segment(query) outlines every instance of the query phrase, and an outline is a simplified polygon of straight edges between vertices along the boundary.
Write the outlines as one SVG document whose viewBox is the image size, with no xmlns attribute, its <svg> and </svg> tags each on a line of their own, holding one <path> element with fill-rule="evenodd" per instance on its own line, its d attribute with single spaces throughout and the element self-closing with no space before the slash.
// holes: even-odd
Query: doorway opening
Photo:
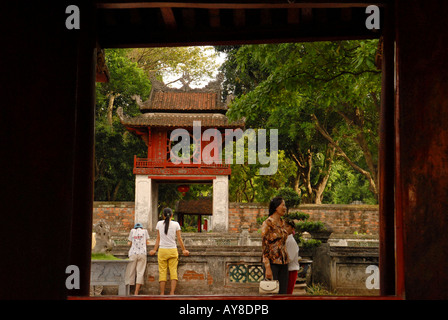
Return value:
<svg viewBox="0 0 448 320">
<path fill-rule="evenodd" d="M 241 23 L 244 21 L 250 21 L 255 22 L 252 19 L 257 19 L 259 25 L 265 25 L 268 29 L 270 25 L 265 23 L 268 21 L 278 21 L 285 17 L 284 13 L 268 14 L 267 12 L 251 15 L 254 11 L 249 10 L 249 14 L 247 13 L 247 9 L 237 8 L 231 8 L 233 13 L 229 14 L 230 12 L 219 7 L 214 11 L 202 7 L 196 8 L 197 4 L 191 8 L 186 9 L 181 6 L 183 8 L 171 8 L 171 10 L 164 8 L 165 9 L 156 8 L 159 12 L 157 15 L 158 19 L 152 21 L 161 21 L 172 28 L 177 28 L 180 21 L 186 26 L 190 23 L 189 36 L 192 29 L 201 25 L 198 21 L 204 21 L 200 19 L 197 20 L 193 17 L 204 17 L 206 13 L 213 17 L 212 12 L 215 12 L 214 19 L 210 19 L 208 23 L 212 24 L 214 23 L 223 26 L 233 21 L 232 23 Z M 305 20 L 323 23 L 326 21 L 330 21 L 334 25 L 340 22 L 339 18 L 334 20 L 329 17 L 334 17 L 337 15 L 324 15 L 322 10 L 314 8 L 294 8 L 299 10 L 296 11 L 301 18 L 309 17 Z M 381 245 L 381 240 L 379 245 L 381 250 L 383 251 L 383 261 L 387 255 L 390 260 L 391 252 L 395 250 L 390 246 L 391 230 L 395 227 L 390 223 L 391 219 L 389 214 L 387 220 L 383 220 L 379 222 L 380 228 L 379 237 L 382 239 L 388 238 L 389 246 L 385 242 Z M 111 23 L 117 25 L 115 30 L 119 35 L 121 43 L 116 47 L 130 47 L 130 43 L 139 43 L 135 40 L 139 37 L 134 35 L 134 38 L 131 36 L 124 40 L 126 31 L 124 33 L 122 26 L 115 21 Z M 354 14 L 355 12 L 366 8 L 358 8 L 347 10 L 344 8 L 346 4 L 337 8 L 338 14 L 347 15 L 341 20 L 349 21 L 353 24 L 353 19 L 347 17 L 353 17 L 358 15 Z M 395 292 L 395 269 L 396 267 L 394 262 L 387 262 L 387 267 L 383 267 L 383 270 L 388 270 L 393 272 L 392 276 L 393 281 L 388 281 L 390 289 L 387 289 L 383 292 Z M 98 8 L 107 9 L 100 12 L 101 19 L 108 17 L 107 11 L 120 11 L 113 8 L 113 5 L 107 4 L 101 4 Z M 377 193 L 378 191 L 377 203 L 381 203 L 390 202 L 391 196 L 386 194 L 378 188 Z M 385 121 L 390 123 L 390 115 L 386 117 L 385 113 L 386 111 L 384 105 L 379 112 L 380 122 L 383 122 L 378 126 L 385 125 Z M 229 38 L 222 40 L 216 42 L 221 45 L 231 43 L 238 44 L 249 42 L 251 42 L 243 39 L 237 40 L 230 40 Z M 114 42 L 109 38 L 100 30 L 99 34 L 103 41 L 104 47 L 116 46 L 111 44 Z M 384 186 L 385 178 L 384 173 L 388 170 L 383 166 L 382 171 L 378 173 L 378 185 L 382 184 L 380 183 L 382 178 Z M 139 14 L 136 14 L 135 8 L 128 8 L 131 9 L 125 13 L 130 15 L 138 21 Z M 372 35 L 373 34 L 365 35 L 366 34 L 353 36 L 360 38 L 379 38 L 379 33 Z M 388 155 L 382 154 L 381 147 L 379 145 L 379 162 L 384 161 L 385 157 L 391 157 L 390 153 L 387 152 Z M 282 35 L 279 39 L 267 41 L 264 39 L 253 39 L 253 41 L 262 43 L 269 42 L 281 42 Z M 154 14 L 154 8 L 150 7 L 145 11 L 141 11 L 140 14 L 149 15 Z M 177 43 L 178 44 L 182 42 L 180 39 L 171 35 L 171 38 L 168 38 L 171 44 Z M 288 21 L 293 21 L 294 11 L 286 10 L 287 14 L 286 15 Z M 186 43 L 193 44 L 197 44 L 205 42 L 202 37 L 195 40 L 190 40 Z M 386 217 L 385 211 L 393 211 L 393 208 L 389 209 L 382 207 L 384 208 L 380 208 L 380 216 Z M 155 39 L 165 39 L 166 31 L 158 35 L 154 33 Z M 301 39 L 297 35 L 293 35 L 289 32 L 285 33 L 292 39 Z M 311 35 L 317 39 L 321 36 L 318 31 L 317 33 L 310 32 Z M 351 28 L 343 29 L 340 24 L 339 28 L 337 28 L 338 32 L 343 32 L 342 29 L 347 30 Z M 388 88 L 392 88 L 390 82 L 383 80 L 383 85 L 388 82 Z M 227 32 L 223 33 L 229 35 L 230 38 L 235 39 L 235 35 L 231 35 Z M 325 130 L 321 130 L 320 134 L 325 135 Z M 390 49 L 390 39 L 386 46 Z M 246 11 L 245 14 L 241 14 L 241 10 Z M 380 130 L 379 136 L 385 132 Z M 183 31 L 188 33 L 188 27 Z M 312 37 L 306 41 L 314 40 Z M 148 46 L 156 46 L 155 44 L 151 44 Z M 301 43 L 298 40 L 294 43 Z M 331 10 L 330 10 L 327 12 L 336 12 Z M 361 16 L 365 18 L 365 13 Z M 389 249 L 384 250 L 385 246 Z M 279 10 L 282 9 L 275 8 L 275 10 Z M 352 16 L 348 14 L 349 10 Z M 244 15 L 244 19 L 240 17 Z M 337 34 L 334 38 L 338 38 Z M 344 26 L 349 26 L 349 23 Z M 319 119 L 316 114 L 316 119 Z M 379 138 L 380 141 L 385 141 Z M 393 236 L 391 241 L 394 241 Z M 250 19 L 252 20 L 244 20 L 246 19 Z M 385 94 L 383 90 L 383 95 Z"/>
</svg>

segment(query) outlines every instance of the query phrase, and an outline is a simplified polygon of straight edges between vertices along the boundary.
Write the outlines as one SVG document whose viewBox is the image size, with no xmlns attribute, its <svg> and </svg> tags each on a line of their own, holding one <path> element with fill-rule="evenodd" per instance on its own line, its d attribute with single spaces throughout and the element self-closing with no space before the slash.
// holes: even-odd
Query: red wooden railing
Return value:
<svg viewBox="0 0 448 320">
<path fill-rule="evenodd" d="M 134 168 L 215 168 L 226 169 L 230 168 L 230 164 L 220 163 L 214 163 L 208 164 L 203 161 L 200 163 L 193 163 L 193 160 L 186 164 L 182 162 L 178 164 L 172 163 L 171 161 L 162 159 L 162 160 L 143 158 L 138 158 L 134 155 Z"/>
</svg>

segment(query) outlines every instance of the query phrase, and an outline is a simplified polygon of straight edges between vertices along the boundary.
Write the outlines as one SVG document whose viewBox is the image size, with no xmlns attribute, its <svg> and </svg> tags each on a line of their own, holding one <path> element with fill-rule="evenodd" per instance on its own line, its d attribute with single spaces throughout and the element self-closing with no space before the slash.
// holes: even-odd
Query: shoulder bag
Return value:
<svg viewBox="0 0 448 320">
<path fill-rule="evenodd" d="M 277 294 L 279 291 L 279 281 L 277 280 L 269 280 L 265 279 L 259 282 L 259 293 L 262 294 Z"/>
</svg>

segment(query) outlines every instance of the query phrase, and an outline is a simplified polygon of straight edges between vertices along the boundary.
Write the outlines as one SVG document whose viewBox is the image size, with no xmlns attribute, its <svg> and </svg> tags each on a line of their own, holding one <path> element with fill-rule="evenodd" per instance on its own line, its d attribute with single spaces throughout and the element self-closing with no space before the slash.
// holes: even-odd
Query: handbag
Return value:
<svg viewBox="0 0 448 320">
<path fill-rule="evenodd" d="M 277 280 L 269 280 L 265 279 L 265 280 L 260 281 L 259 286 L 259 293 L 262 294 L 277 294 L 279 291 L 279 281 Z"/>
</svg>

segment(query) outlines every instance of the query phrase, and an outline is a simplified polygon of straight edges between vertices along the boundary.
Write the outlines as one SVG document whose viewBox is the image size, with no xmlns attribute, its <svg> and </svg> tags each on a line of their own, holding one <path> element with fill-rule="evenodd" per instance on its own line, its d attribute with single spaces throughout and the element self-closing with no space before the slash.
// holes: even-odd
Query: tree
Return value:
<svg viewBox="0 0 448 320">
<path fill-rule="evenodd" d="M 127 57 L 128 49 L 107 49 L 106 54 L 106 61 L 110 74 L 110 81 L 106 83 L 98 83 L 96 89 L 95 156 L 95 200 L 115 201 L 120 200 L 130 200 L 134 198 L 133 173 L 133 161 L 134 155 L 143 156 L 146 148 L 145 144 L 138 138 L 129 133 L 121 124 L 114 111 L 120 106 L 124 108 L 128 114 L 138 114 L 139 110 L 132 96 L 138 94 L 148 97 L 151 86 L 150 81 L 141 68 Z"/>
<path fill-rule="evenodd" d="M 213 47 L 161 47 L 157 48 L 136 48 L 131 50 L 128 55 L 132 62 L 136 62 L 140 68 L 144 70 L 147 75 L 156 75 L 164 77 L 173 78 L 165 84 L 168 85 L 181 80 L 183 76 L 187 74 L 191 79 L 193 85 L 199 85 L 206 78 L 212 77 L 213 73 L 217 71 L 218 67 L 216 59 L 218 54 Z"/>
<path fill-rule="evenodd" d="M 170 72 L 185 72 L 196 77 L 201 74 L 211 75 L 216 69 L 211 51 L 198 47 L 185 47 L 181 48 L 114 49 L 105 49 L 106 62 L 110 73 L 110 81 L 106 83 L 97 83 L 96 89 L 95 158 L 95 200 L 122 201 L 134 200 L 134 185 L 133 162 L 134 155 L 144 158 L 148 149 L 143 141 L 129 132 L 122 126 L 116 113 L 117 107 L 122 107 L 126 114 L 133 116 L 141 113 L 134 99 L 137 95 L 142 99 L 146 100 L 150 94 L 151 84 L 149 73 L 153 72 L 160 77 Z M 178 192 L 171 187 L 160 187 L 165 191 L 160 193 L 161 204 L 173 206 L 173 203 L 168 196 L 179 196 Z"/>
<path fill-rule="evenodd" d="M 143 69 L 142 69 L 134 62 L 132 62 L 128 56 L 130 49 L 108 49 L 105 51 L 106 59 L 106 63 L 108 66 L 110 74 L 110 81 L 106 83 L 99 83 L 97 86 L 97 119 L 101 119 L 103 116 L 107 116 L 107 123 L 113 128 L 113 115 L 117 105 L 123 106 L 128 113 L 137 115 L 138 111 L 132 97 L 137 94 L 147 98 L 151 88 L 151 84 Z M 117 97 L 121 100 L 116 101 Z"/>
<path fill-rule="evenodd" d="M 381 80 L 381 74 L 375 67 L 374 62 L 377 40 L 373 41 L 348 41 L 248 46 L 242 46 L 232 50 L 231 63 L 224 65 L 224 69 L 228 68 L 227 74 L 235 74 L 233 79 L 245 79 L 241 74 L 250 68 L 259 68 L 259 72 L 250 71 L 254 75 L 259 75 L 256 86 L 234 100 L 227 115 L 232 119 L 245 117 L 247 126 L 257 128 L 277 128 L 279 132 L 279 147 L 284 150 L 287 156 L 296 163 L 297 169 L 293 187 L 301 195 L 303 202 L 321 203 L 324 191 L 331 173 L 333 161 L 337 158 L 341 158 L 355 170 L 361 173 L 369 182 L 371 193 L 378 196 L 377 181 L 378 115 Z"/>
</svg>

